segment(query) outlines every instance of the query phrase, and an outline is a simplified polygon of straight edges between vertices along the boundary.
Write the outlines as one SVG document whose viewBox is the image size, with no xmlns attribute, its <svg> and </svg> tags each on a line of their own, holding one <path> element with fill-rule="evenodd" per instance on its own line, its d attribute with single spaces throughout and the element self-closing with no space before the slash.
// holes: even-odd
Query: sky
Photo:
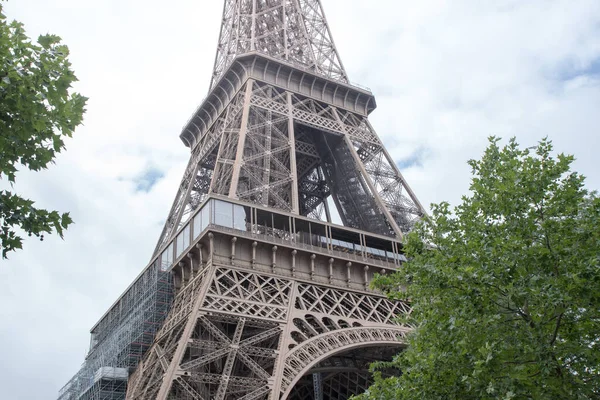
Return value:
<svg viewBox="0 0 600 400">
<path fill-rule="evenodd" d="M 60 388 L 77 372 L 89 345 L 89 330 L 149 261 L 190 154 L 178 137 L 181 129 L 208 91 L 222 12 L 222 0 L 142 0 L 10 0 L 5 5 L 5 14 L 24 23 L 30 37 L 49 32 L 60 35 L 71 50 L 70 60 L 79 79 L 75 89 L 90 98 L 84 124 L 67 143 L 67 149 L 46 172 L 20 171 L 14 190 L 36 201 L 40 207 L 70 212 L 75 222 L 63 239 L 26 240 L 23 250 L 0 262 L 0 398 L 25 400 L 55 399 Z M 470 171 L 467 160 L 481 157 L 489 136 L 514 137 L 526 148 L 548 135 L 557 151 L 575 155 L 574 169 L 586 175 L 589 189 L 600 189 L 600 133 L 600 2 L 596 0 L 420 0 L 322 0 L 338 51 L 351 80 L 371 88 L 379 103 L 370 120 L 423 205 L 445 201 L 456 205 L 469 188 Z"/>
</svg>

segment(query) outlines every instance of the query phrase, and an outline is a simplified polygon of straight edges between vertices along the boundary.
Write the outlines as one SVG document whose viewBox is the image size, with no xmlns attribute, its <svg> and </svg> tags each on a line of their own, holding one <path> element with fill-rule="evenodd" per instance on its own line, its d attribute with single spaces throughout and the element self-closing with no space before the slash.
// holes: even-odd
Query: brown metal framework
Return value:
<svg viewBox="0 0 600 400">
<path fill-rule="evenodd" d="M 348 78 L 337 52 L 324 14 L 319 0 L 226 0 L 224 4 L 223 19 L 211 85 L 212 89 L 233 61 L 239 55 L 252 52 L 260 52 L 288 62 L 300 68 L 311 70 L 333 79 L 348 82 Z"/>
<path fill-rule="evenodd" d="M 61 392 L 61 400 L 85 398 L 124 399 L 123 380 L 109 379 L 104 371 L 130 372 L 126 399 L 152 400 L 183 399 L 207 400 L 346 399 L 369 386 L 368 363 L 390 358 L 390 349 L 403 348 L 410 327 L 399 324 L 394 317 L 411 312 L 408 304 L 390 301 L 368 288 L 373 275 L 398 268 L 404 260 L 401 240 L 425 212 L 367 118 L 377 105 L 371 91 L 350 83 L 332 39 L 320 0 L 225 0 L 221 32 L 209 93 L 182 130 L 180 138 L 191 151 L 190 159 L 152 258 L 145 271 L 93 328 L 92 350 L 80 372 Z M 169 294 L 157 307 L 130 307 L 152 299 L 138 288 L 158 281 L 145 278 L 150 270 L 153 277 L 168 274 Z M 143 353 L 125 357 L 128 364 L 117 363 L 132 348 L 131 320 L 144 327 Z M 335 207 L 343 226 L 333 224 Z"/>
<path fill-rule="evenodd" d="M 380 234 L 402 237 L 425 212 L 369 122 L 368 116 L 377 106 L 372 92 L 349 83 L 331 36 L 319 0 L 227 0 L 225 4 L 223 23 L 210 93 L 188 122 L 180 137 L 193 152 L 155 252 L 167 242 L 174 231 L 181 227 L 206 196 L 216 194 L 320 219 L 331 220 L 328 198 L 332 200 L 344 225 Z"/>
<path fill-rule="evenodd" d="M 127 399 L 298 399 L 313 396 L 316 390 L 322 399 L 345 399 L 364 390 L 370 381 L 368 366 L 371 362 L 388 359 L 395 349 L 402 348 L 410 328 L 397 322 L 396 317 L 410 312 L 410 306 L 401 302 L 393 302 L 367 289 L 374 273 L 385 273 L 398 267 L 398 254 L 391 250 L 373 253 L 381 256 L 368 256 L 368 247 L 357 244 L 372 241 L 365 236 L 353 244 L 335 239 L 354 232 L 327 232 L 324 237 L 311 233 L 307 240 L 305 232 L 293 227 L 309 220 L 292 218 L 287 225 L 285 215 L 239 205 L 238 201 L 208 200 L 193 217 L 191 224 L 202 229 L 197 242 L 188 246 L 174 262 L 172 269 L 177 291 L 172 309 L 156 337 L 154 345 L 129 381 Z M 226 215 L 238 215 L 243 224 L 222 217 L 223 204 L 234 209 Z M 194 222 L 208 206 L 210 219 L 205 227 Z M 394 249 L 394 243 L 381 237 L 382 248 Z M 308 226 L 309 231 L 325 231 L 320 223 Z M 272 227 L 265 226 L 269 218 L 274 221 Z M 186 234 L 185 226 L 177 235 Z M 276 228 L 285 224 L 289 230 Z"/>
</svg>

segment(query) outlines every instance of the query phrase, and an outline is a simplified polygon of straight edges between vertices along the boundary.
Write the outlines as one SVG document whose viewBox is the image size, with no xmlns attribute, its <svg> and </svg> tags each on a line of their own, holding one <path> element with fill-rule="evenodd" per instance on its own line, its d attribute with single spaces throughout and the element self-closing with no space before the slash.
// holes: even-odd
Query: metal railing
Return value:
<svg viewBox="0 0 600 400">
<path fill-rule="evenodd" d="M 266 234 L 240 230 L 210 223 L 209 228 L 218 231 L 240 237 L 244 237 L 250 239 L 257 239 L 277 245 L 288 246 L 294 248 L 305 250 L 308 252 L 317 253 L 343 259 L 350 261 L 356 261 L 359 263 L 371 266 L 379 266 L 388 269 L 396 269 L 399 267 L 392 261 L 385 261 L 373 258 L 365 257 L 364 255 L 351 252 L 345 252 L 334 250 L 319 246 L 316 246 L 299 241 L 293 240 L 291 234 L 288 239 L 284 238 L 280 238 Z"/>
</svg>

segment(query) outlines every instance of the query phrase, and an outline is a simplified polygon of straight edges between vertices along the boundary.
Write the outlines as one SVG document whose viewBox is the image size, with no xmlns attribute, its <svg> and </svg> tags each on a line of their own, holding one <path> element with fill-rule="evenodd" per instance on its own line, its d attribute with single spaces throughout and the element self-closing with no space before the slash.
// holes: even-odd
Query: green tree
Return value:
<svg viewBox="0 0 600 400">
<path fill-rule="evenodd" d="M 64 148 L 65 137 L 71 137 L 75 128 L 81 124 L 87 99 L 79 94 L 70 92 L 71 85 L 77 80 L 68 61 L 69 50 L 57 35 L 41 35 L 35 45 L 27 36 L 21 23 L 7 21 L 0 2 L 0 179 L 8 182 L 13 189 L 19 165 L 34 171 L 45 169 Z M 34 207 L 34 202 L 15 193 L 10 190 L 0 190 L 0 247 L 4 259 L 10 251 L 22 248 L 22 233 L 38 236 L 42 241 L 44 233 L 57 232 L 62 238 L 64 230 L 73 222 L 67 212 L 63 214 Z"/>
<path fill-rule="evenodd" d="M 570 169 L 574 157 L 564 155 L 552 156 L 552 143 L 543 139 L 533 152 L 521 149 L 514 139 L 502 149 L 497 138 L 491 138 L 489 146 L 480 161 L 469 161 L 473 175 L 469 196 L 462 197 L 462 204 L 452 210 L 447 203 L 432 206 L 432 215 L 407 238 L 406 250 L 410 260 L 397 274 L 378 277 L 374 284 L 392 298 L 409 300 L 415 310 L 407 321 L 415 326 L 406 350 L 395 358 L 392 363 L 375 366 L 375 384 L 359 399 L 600 399 L 600 199 L 584 189 L 584 178 Z M 383 373 L 390 365 L 404 372 L 399 376 L 388 376 Z"/>
</svg>

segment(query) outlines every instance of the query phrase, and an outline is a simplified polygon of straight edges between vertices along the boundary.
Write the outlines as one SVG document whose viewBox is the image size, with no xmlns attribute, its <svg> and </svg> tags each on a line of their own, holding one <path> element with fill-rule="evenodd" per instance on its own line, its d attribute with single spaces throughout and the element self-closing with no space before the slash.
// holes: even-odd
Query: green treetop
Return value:
<svg viewBox="0 0 600 400">
<path fill-rule="evenodd" d="M 426 400 L 431 399 L 600 399 L 600 199 L 584 189 L 584 177 L 569 169 L 574 157 L 562 155 L 553 158 L 551 142 L 543 139 L 533 152 L 522 150 L 514 140 L 502 149 L 494 137 L 481 160 L 468 162 L 474 172 L 469 195 L 462 198 L 462 204 L 452 210 L 447 203 L 434 205 L 432 215 L 408 237 L 405 249 L 410 260 L 397 274 L 378 277 L 374 284 L 392 298 L 410 300 L 414 310 L 408 321 L 416 327 L 405 350 L 390 365 L 404 372 L 399 376 L 384 375 L 385 365 L 379 365 L 375 383 L 360 399 Z"/>
<path fill-rule="evenodd" d="M 45 169 L 64 148 L 64 139 L 71 136 L 76 127 L 81 124 L 87 99 L 79 94 L 70 92 L 71 85 L 77 80 L 68 61 L 69 51 L 58 36 L 50 35 L 40 36 L 35 45 L 28 37 L 21 23 L 7 21 L 0 2 L 0 179 L 9 181 L 11 188 L 16 179 L 19 165 L 34 171 Z M 33 201 L 24 198 L 10 190 L 0 190 L 0 248 L 4 259 L 10 251 L 22 248 L 21 232 L 43 238 L 43 234 L 57 232 L 62 238 L 63 232 L 72 221 L 68 213 L 63 214 L 36 208 Z"/>
</svg>

